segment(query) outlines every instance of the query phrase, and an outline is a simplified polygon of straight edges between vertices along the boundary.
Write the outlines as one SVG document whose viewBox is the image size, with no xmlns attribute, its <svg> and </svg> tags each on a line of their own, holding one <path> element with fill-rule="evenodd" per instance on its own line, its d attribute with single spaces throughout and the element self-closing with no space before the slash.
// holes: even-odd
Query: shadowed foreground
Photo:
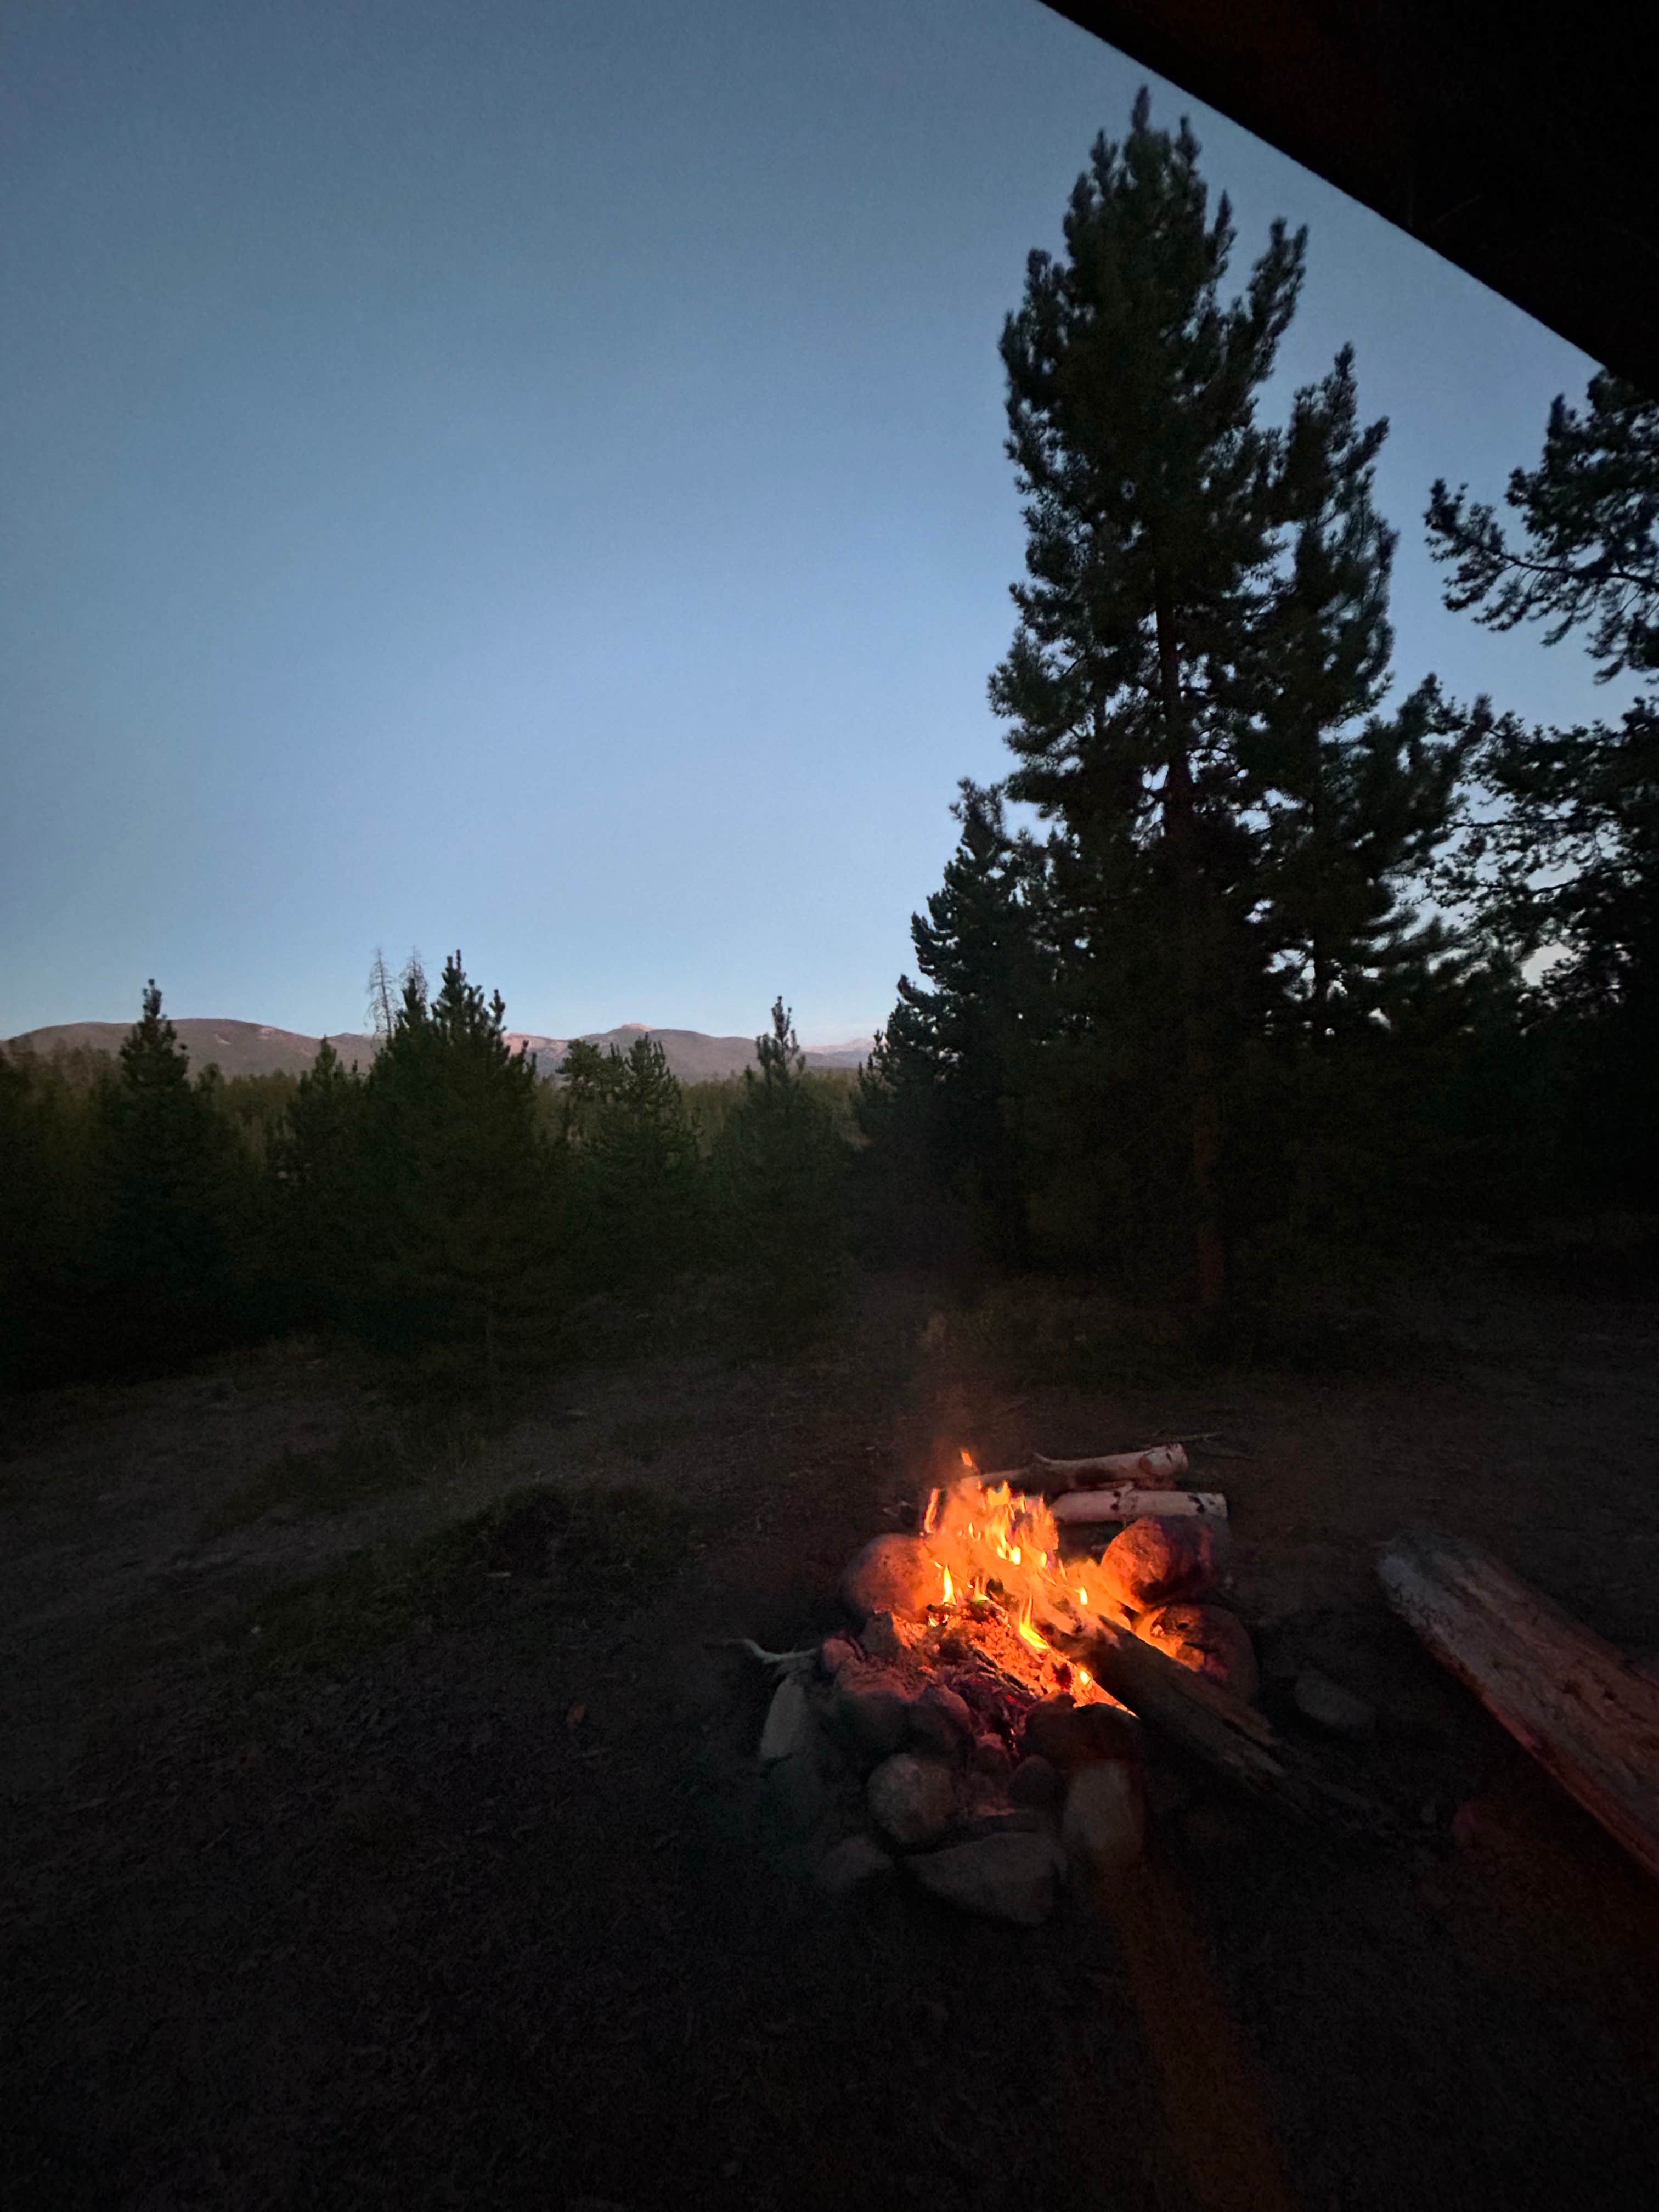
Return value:
<svg viewBox="0 0 1659 2212">
<path fill-rule="evenodd" d="M 301 1352 L 252 1358 L 191 1378 L 22 1403 L 0 1478 L 0 1626 L 9 1685 L 0 1995 L 7 2113 L 0 2191 L 19 2206 L 1021 2204 L 1073 2200 L 1137 2206 L 1638 2203 L 1648 2187 L 1656 2109 L 1655 1893 L 1416 1647 L 1372 1587 L 1371 1546 L 1425 1511 L 1480 1535 L 1626 1648 L 1659 1645 L 1653 1316 L 1629 1307 L 1509 1305 L 1449 1316 L 1408 1369 L 1336 1377 L 1138 1372 L 1067 1382 L 1054 1341 L 992 1357 L 995 1310 L 930 1331 L 921 1292 L 886 1285 L 830 1351 L 791 1366 L 648 1360 L 567 1379 L 492 1443 L 428 1433 L 365 1454 L 391 1414 L 349 1373 Z M 1356 1855 L 1200 1790 L 1110 1910 L 1075 1898 L 1036 1934 L 962 1922 L 906 1895 L 837 1915 L 819 1905 L 753 1768 L 763 1687 L 704 1639 L 745 1632 L 777 1645 L 830 1621 L 837 1565 L 945 1448 L 966 1441 L 990 1462 L 1203 1430 L 1243 1437 L 1254 1455 L 1206 1468 L 1233 1500 L 1237 1602 L 1258 1628 L 1271 1705 L 1286 1667 L 1311 1657 L 1381 1705 L 1378 1741 L 1346 1757 L 1421 1829 L 1420 1849 Z"/>
</svg>

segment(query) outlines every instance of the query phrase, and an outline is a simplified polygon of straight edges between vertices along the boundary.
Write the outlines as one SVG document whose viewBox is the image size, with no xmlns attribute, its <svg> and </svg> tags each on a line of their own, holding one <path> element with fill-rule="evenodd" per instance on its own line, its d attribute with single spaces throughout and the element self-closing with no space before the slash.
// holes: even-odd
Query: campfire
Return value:
<svg viewBox="0 0 1659 2212">
<path fill-rule="evenodd" d="M 1173 1444 L 1139 1453 L 1066 1462 L 1038 1459 L 1022 1470 L 982 1475 L 965 1451 L 959 1475 L 927 1495 L 913 1530 L 872 1539 L 842 1575 L 842 1594 L 855 1626 L 803 1650 L 773 1654 L 744 1646 L 780 1676 L 762 1736 L 761 1760 L 784 1805 L 822 1838 L 842 1831 L 817 1869 L 824 1889 L 841 1895 L 899 1870 L 921 1887 L 970 1911 L 1029 1925 L 1047 1916 L 1066 1874 L 1104 1880 L 1139 1855 L 1146 1831 L 1149 1746 L 1171 1747 L 1251 1790 L 1327 1811 L 1336 1796 L 1254 1708 L 1257 1672 L 1249 1635 L 1237 1615 L 1217 1601 L 1225 1500 L 1185 1486 L 1187 1454 Z"/>
<path fill-rule="evenodd" d="M 915 1537 L 877 1538 L 850 1567 L 842 1586 L 852 1612 L 864 1616 L 862 1654 L 924 1692 L 929 1686 L 950 1687 L 988 1723 L 979 1753 L 981 1768 L 997 1772 L 996 1741 L 1017 1751 L 1024 1719 L 1038 1702 L 1121 1706 L 1056 1639 L 1085 1638 L 1103 1619 L 1129 1626 L 1137 1614 L 1118 1562 L 1104 1563 L 1067 1549 L 1050 1500 L 1003 1475 L 981 1478 L 965 1451 L 963 1475 L 928 1495 Z M 1213 1554 L 1206 1530 L 1187 1540 L 1165 1537 L 1164 1595 L 1200 1587 L 1210 1577 Z M 849 1662 L 837 1650 L 831 1662 Z"/>
</svg>

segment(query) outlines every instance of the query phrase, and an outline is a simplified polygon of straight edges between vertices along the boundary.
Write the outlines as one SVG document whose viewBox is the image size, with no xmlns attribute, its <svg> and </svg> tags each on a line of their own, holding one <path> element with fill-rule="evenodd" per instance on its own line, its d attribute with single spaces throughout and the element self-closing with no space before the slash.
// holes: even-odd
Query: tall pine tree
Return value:
<svg viewBox="0 0 1659 2212">
<path fill-rule="evenodd" d="M 1289 972 L 1316 1027 L 1325 1020 L 1344 965 L 1364 965 L 1366 940 L 1398 924 L 1390 897 L 1447 797 L 1449 762 L 1412 749 L 1412 732 L 1354 726 L 1376 704 L 1390 648 L 1385 614 L 1391 537 L 1370 509 L 1370 466 L 1386 426 L 1358 428 L 1351 356 L 1343 353 L 1323 386 L 1297 394 L 1286 428 L 1263 428 L 1255 410 L 1302 285 L 1305 240 L 1276 223 L 1241 295 L 1222 297 L 1235 235 L 1224 196 L 1212 217 L 1190 131 L 1155 131 L 1144 92 L 1121 146 L 1098 140 L 1065 217 L 1065 256 L 1031 255 L 1023 303 L 1003 332 L 1011 453 L 1024 501 L 1028 580 L 1013 587 L 1019 627 L 990 690 L 1018 763 L 1006 788 L 1055 822 L 1051 877 L 1077 1004 L 1123 1079 L 1156 1090 L 1182 1122 L 1194 1286 L 1203 1305 L 1218 1301 L 1225 1278 L 1224 1117 L 1231 1072 L 1282 1002 Z M 1376 847 L 1389 811 L 1407 822 Z"/>
</svg>

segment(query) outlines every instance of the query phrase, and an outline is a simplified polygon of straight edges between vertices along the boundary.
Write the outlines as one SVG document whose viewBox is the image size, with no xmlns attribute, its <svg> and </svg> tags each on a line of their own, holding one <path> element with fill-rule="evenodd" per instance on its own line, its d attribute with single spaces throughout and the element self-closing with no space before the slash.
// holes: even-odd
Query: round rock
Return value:
<svg viewBox="0 0 1659 2212">
<path fill-rule="evenodd" d="M 1022 1750 L 1027 1754 L 1041 1757 L 1062 1773 L 1095 1760 L 1139 1757 L 1141 1747 L 1140 1727 L 1134 1716 L 1119 1706 L 1096 1702 L 1079 1706 L 1067 1698 L 1056 1698 L 1035 1705 L 1026 1717 L 1021 1737 Z"/>
<path fill-rule="evenodd" d="M 866 1801 L 872 1819 L 883 1833 L 901 1849 L 913 1850 L 935 1841 L 948 1829 L 957 1812 L 957 1794 L 951 1770 L 942 1760 L 902 1752 L 886 1759 L 872 1772 L 866 1788 Z"/>
<path fill-rule="evenodd" d="M 893 1533 L 873 1537 L 846 1567 L 840 1581 L 840 1595 L 848 1611 L 861 1623 L 880 1612 L 917 1619 L 940 1594 L 940 1576 L 918 1535 Z"/>
<path fill-rule="evenodd" d="M 974 1772 L 994 1782 L 1006 1781 L 1015 1768 L 1014 1758 L 1006 1743 L 999 1736 L 982 1733 L 975 1737 L 970 1754 L 970 1765 Z"/>
<path fill-rule="evenodd" d="M 1356 1740 L 1369 1736 L 1376 1724 L 1375 1708 L 1316 1669 L 1309 1667 L 1299 1672 L 1292 1694 L 1297 1711 L 1314 1725 L 1334 1735 Z"/>
<path fill-rule="evenodd" d="M 869 1836 L 860 1834 L 847 1838 L 830 1850 L 817 1869 L 815 1879 L 820 1890 L 831 1898 L 844 1899 L 892 1872 L 893 1860 Z"/>
<path fill-rule="evenodd" d="M 1131 1522 L 1109 1544 L 1089 1577 L 1092 1586 L 1097 1581 L 1109 1599 L 1137 1611 L 1176 1601 L 1201 1599 L 1216 1585 L 1216 1553 L 1212 1531 L 1197 1516 L 1176 1520 L 1146 1517 Z"/>
<path fill-rule="evenodd" d="M 1061 1790 L 1060 1776 L 1054 1763 L 1040 1753 L 1025 1756 L 1014 1769 L 1007 1783 L 1007 1795 L 1013 1803 L 1027 1807 L 1048 1808 L 1057 1802 Z"/>
<path fill-rule="evenodd" d="M 1123 1762 L 1101 1762 L 1079 1769 L 1068 1787 L 1061 1825 L 1061 1841 L 1073 1862 L 1097 1875 L 1109 1875 L 1139 1858 L 1145 1842 L 1145 1807 L 1138 1772 Z"/>
<path fill-rule="evenodd" d="M 826 1638 L 820 1650 L 819 1664 L 825 1676 L 834 1680 L 847 1667 L 858 1663 L 861 1656 L 858 1646 L 850 1637 L 836 1634 Z"/>
<path fill-rule="evenodd" d="M 1052 1910 L 1061 1858 L 1051 1837 L 1042 1833 L 1006 1831 L 907 1859 L 906 1870 L 923 1889 L 970 1913 L 1025 1926 L 1040 1925 Z"/>
<path fill-rule="evenodd" d="M 896 1678 L 883 1669 L 860 1665 L 848 1665 L 837 1675 L 830 1708 L 833 1722 L 854 1750 L 880 1757 L 897 1751 L 908 1734 L 910 1703 Z"/>
<path fill-rule="evenodd" d="M 966 1703 L 957 1693 L 941 1685 L 930 1685 L 910 1708 L 908 1722 L 912 1742 L 919 1748 L 949 1756 L 974 1734 L 973 1715 Z"/>
<path fill-rule="evenodd" d="M 1254 1700 L 1260 1685 L 1256 1661 L 1249 1632 L 1236 1615 L 1223 1607 L 1194 1604 L 1171 1604 L 1148 1613 L 1137 1624 L 1141 1637 L 1191 1670 L 1201 1674 L 1245 1701 Z"/>
</svg>

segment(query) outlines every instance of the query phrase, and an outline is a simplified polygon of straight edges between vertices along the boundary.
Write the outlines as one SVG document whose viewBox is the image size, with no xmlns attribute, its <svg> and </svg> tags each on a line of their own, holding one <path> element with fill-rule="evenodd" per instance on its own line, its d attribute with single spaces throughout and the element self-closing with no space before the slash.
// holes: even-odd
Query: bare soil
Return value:
<svg viewBox="0 0 1659 2212">
<path fill-rule="evenodd" d="M 1336 1371 L 1201 1370 L 1146 1351 L 1119 1358 L 1097 1312 L 1020 1285 L 941 1321 L 925 1285 L 872 1283 L 832 1342 L 787 1363 L 663 1352 L 548 1381 L 500 1435 L 397 1406 L 343 1361 L 291 1346 L 162 1382 L 50 1394 L 7 1406 L 0 1462 L 0 2202 L 21 2207 L 558 2206 L 1304 2208 L 1646 2206 L 1659 2123 L 1659 1898 L 1419 1649 L 1376 1595 L 1375 1547 L 1425 1516 L 1477 1539 L 1627 1650 L 1659 1655 L 1659 1314 L 1633 1302 L 1473 1291 Z M 1403 1815 L 1420 1844 L 1346 1848 L 1199 1786 L 1157 1826 L 1152 1865 L 1107 1905 L 1075 1897 L 1036 1934 L 962 1921 L 908 1893 L 831 1911 L 804 1879 L 811 1853 L 755 1771 L 764 1683 L 720 1638 L 791 1645 L 833 1621 L 838 1566 L 965 1443 L 988 1466 L 1203 1433 L 1224 1455 L 1194 1464 L 1232 1503 L 1234 1600 L 1256 1632 L 1274 1716 L 1310 1660 L 1380 1708 L 1376 1739 L 1325 1755 Z"/>
</svg>

